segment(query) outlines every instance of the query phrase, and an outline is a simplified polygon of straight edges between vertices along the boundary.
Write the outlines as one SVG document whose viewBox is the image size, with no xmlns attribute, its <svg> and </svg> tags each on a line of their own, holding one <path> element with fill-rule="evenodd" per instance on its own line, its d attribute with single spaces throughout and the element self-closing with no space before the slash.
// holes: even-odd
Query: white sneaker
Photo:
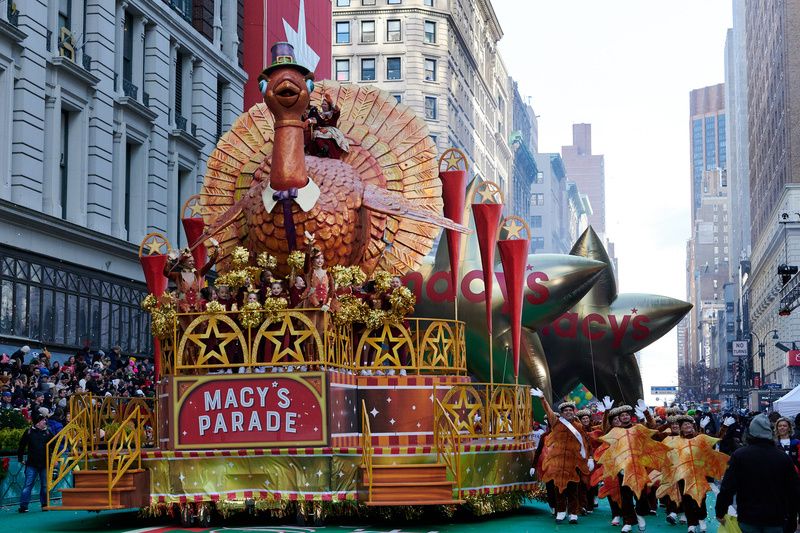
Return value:
<svg viewBox="0 0 800 533">
<path fill-rule="evenodd" d="M 704 519 L 700 519 L 699 522 L 699 528 L 701 532 L 705 532 L 707 531 L 707 527 L 706 522 Z"/>
<path fill-rule="evenodd" d="M 291 365 L 286 368 L 286 372 L 294 372 L 294 366 Z"/>
<path fill-rule="evenodd" d="M 566 512 L 561 511 L 563 512 L 557 512 L 555 519 L 557 523 L 563 522 L 566 516 Z"/>
<path fill-rule="evenodd" d="M 696 530 L 695 526 L 688 526 L 687 532 L 690 533 L 695 533 L 696 531 Z"/>
<path fill-rule="evenodd" d="M 640 531 L 644 531 L 646 527 L 646 521 L 644 517 L 637 515 L 637 517 L 638 527 Z"/>
<path fill-rule="evenodd" d="M 308 371 L 308 367 L 305 365 L 303 365 L 298 369 L 302 372 L 306 372 Z M 324 371 L 324 366 L 323 369 Z"/>
<path fill-rule="evenodd" d="M 688 522 L 684 513 L 681 513 L 679 516 L 679 521 L 681 524 L 685 524 Z"/>
<path fill-rule="evenodd" d="M 620 517 L 616 516 L 614 516 L 611 521 L 611 525 L 614 526 L 619 526 L 620 521 Z"/>
<path fill-rule="evenodd" d="M 671 525 L 676 525 L 677 523 L 677 514 L 673 512 L 674 513 L 669 513 L 666 517 L 666 522 Z"/>
<path fill-rule="evenodd" d="M 386 375 L 390 376 L 394 376 L 395 374 L 395 370 L 393 369 L 391 369 L 386 372 Z"/>
<path fill-rule="evenodd" d="M 632 528 L 632 526 L 630 525 L 624 525 L 621 530 L 622 533 L 627 533 L 631 532 Z"/>
<path fill-rule="evenodd" d="M 406 369 L 401 369 L 399 373 L 400 376 L 406 376 L 407 374 L 407 373 Z"/>
<path fill-rule="evenodd" d="M 577 524 L 578 522 L 578 516 L 574 514 L 570 514 L 568 518 L 569 523 L 572 524 Z"/>
<path fill-rule="evenodd" d="M 365 376 L 371 376 L 372 374 L 372 372 L 371 371 L 367 369 L 363 369 L 362 371 L 361 369 L 360 375 Z"/>
<path fill-rule="evenodd" d="M 380 376 L 381 376 L 385 375 L 383 371 L 379 369 L 380 370 L 376 370 L 375 375 Z"/>
</svg>

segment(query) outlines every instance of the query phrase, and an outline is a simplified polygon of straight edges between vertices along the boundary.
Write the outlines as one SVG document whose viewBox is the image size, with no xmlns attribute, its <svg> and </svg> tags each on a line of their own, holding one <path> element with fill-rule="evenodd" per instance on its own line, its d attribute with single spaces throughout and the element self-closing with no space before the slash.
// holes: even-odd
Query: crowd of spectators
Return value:
<svg viewBox="0 0 800 533">
<path fill-rule="evenodd" d="M 67 421 L 69 398 L 74 393 L 89 392 L 97 396 L 140 397 L 155 397 L 154 371 L 152 361 L 123 354 L 119 346 L 115 346 L 107 351 L 82 349 L 62 363 L 55 361 L 47 350 L 35 351 L 26 345 L 11 354 L 4 353 L 0 354 L 0 410 L 17 410 L 29 421 L 37 414 L 49 418 L 48 426 L 55 434 Z"/>
</svg>

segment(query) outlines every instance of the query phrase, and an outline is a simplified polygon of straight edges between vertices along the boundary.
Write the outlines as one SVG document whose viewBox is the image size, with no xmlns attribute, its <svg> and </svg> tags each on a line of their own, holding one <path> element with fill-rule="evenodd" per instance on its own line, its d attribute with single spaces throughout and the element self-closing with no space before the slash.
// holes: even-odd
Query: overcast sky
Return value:
<svg viewBox="0 0 800 533">
<path fill-rule="evenodd" d="M 606 220 L 608 236 L 615 242 L 619 265 L 619 292 L 648 292 L 685 299 L 685 244 L 690 235 L 689 91 L 724 81 L 724 47 L 726 31 L 732 24 L 730 0 L 672 0 L 652 3 L 638 0 L 492 0 L 504 34 L 499 47 L 510 75 L 518 82 L 522 96 L 532 96 L 532 105 L 539 116 L 539 151 L 559 152 L 562 145 L 572 144 L 572 123 L 592 123 L 593 153 L 605 155 L 606 187 Z M 652 385 L 677 385 L 676 334 L 674 330 L 642 352 L 643 375 L 646 395 Z"/>
</svg>

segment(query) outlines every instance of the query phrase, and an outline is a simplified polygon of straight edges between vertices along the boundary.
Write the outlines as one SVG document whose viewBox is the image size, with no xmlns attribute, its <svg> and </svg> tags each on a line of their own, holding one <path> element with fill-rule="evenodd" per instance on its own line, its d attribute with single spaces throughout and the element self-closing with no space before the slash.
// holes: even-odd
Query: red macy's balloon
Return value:
<svg viewBox="0 0 800 533">
<path fill-rule="evenodd" d="M 612 265 L 601 240 L 590 226 L 572 247 L 570 254 L 604 262 L 607 266 L 591 290 L 573 307 L 539 331 L 554 386 L 554 397 L 560 397 L 582 381 L 598 398 L 607 395 L 630 404 L 643 396 L 642 383 L 635 353 L 652 343 L 674 327 L 693 306 L 689 303 L 668 297 L 648 294 L 618 294 Z"/>
</svg>

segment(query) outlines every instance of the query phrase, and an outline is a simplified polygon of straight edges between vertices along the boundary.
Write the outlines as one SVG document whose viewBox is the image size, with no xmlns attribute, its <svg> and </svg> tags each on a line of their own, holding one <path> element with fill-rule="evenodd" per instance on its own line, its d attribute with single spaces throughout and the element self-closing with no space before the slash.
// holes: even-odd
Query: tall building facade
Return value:
<svg viewBox="0 0 800 533">
<path fill-rule="evenodd" d="M 800 86 L 800 0 L 786 0 L 775 2 L 746 2 L 744 20 L 746 37 L 748 146 L 750 193 L 751 241 L 750 273 L 745 284 L 744 295 L 750 310 L 749 326 L 755 337 L 751 345 L 752 367 L 757 375 L 763 370 L 766 383 L 776 383 L 787 389 L 800 383 L 798 368 L 787 365 L 787 354 L 775 346 L 772 329 L 783 344 L 795 342 L 800 326 L 800 313 L 796 310 L 788 316 L 779 316 L 782 282 L 776 269 L 781 264 L 800 265 L 800 224 L 796 223 L 800 209 L 800 158 L 796 155 L 800 148 L 800 97 L 795 89 Z M 759 356 L 758 343 L 763 345 L 763 358 Z"/>
<path fill-rule="evenodd" d="M 606 235 L 605 186 L 605 176 L 604 155 L 592 154 L 592 143 L 591 124 L 580 123 L 572 125 L 573 135 L 573 144 L 568 146 L 562 146 L 561 152 L 568 177 L 577 184 L 580 190 L 587 195 L 591 203 L 593 211 L 589 218 L 589 223 L 598 234 L 604 236 Z"/>
<path fill-rule="evenodd" d="M 509 141 L 513 111 L 511 82 L 497 50 L 497 43 L 503 34 L 490 0 L 335 0 L 333 11 L 333 75 L 339 82 L 372 84 L 388 92 L 426 118 L 432 136 L 441 152 L 448 147 L 459 147 L 467 154 L 472 174 L 497 182 L 505 194 L 508 205 L 512 205 L 514 190 L 509 186 L 513 165 L 513 154 Z"/>
<path fill-rule="evenodd" d="M 118 344 L 129 354 L 151 351 L 148 320 L 138 307 L 145 290 L 137 257 L 138 242 L 151 231 L 164 233 L 174 246 L 182 242 L 178 229 L 181 207 L 202 181 L 206 161 L 222 130 L 231 124 L 241 109 L 245 75 L 238 65 L 239 15 L 220 0 L 169 2 L 130 0 L 118 2 L 59 2 L 33 0 L 5 4 L 0 20 L 0 234 L 0 343 L 46 345 L 54 352 L 68 352 L 83 346 L 98 348 Z"/>
<path fill-rule="evenodd" d="M 703 193 L 704 171 L 727 168 L 725 96 L 724 84 L 719 84 L 690 91 L 690 128 L 691 142 L 690 146 L 691 170 L 692 219 L 700 208 Z"/>
<path fill-rule="evenodd" d="M 587 195 L 582 193 L 576 183 L 569 180 L 560 153 L 538 153 L 534 155 L 538 171 L 531 187 L 530 204 L 531 251 L 543 253 L 568 253 L 576 239 L 588 227 L 588 220 L 592 212 L 591 204 Z"/>
<path fill-rule="evenodd" d="M 679 377 L 687 391 L 693 388 L 696 399 L 707 394 L 717 394 L 720 384 L 724 381 L 729 358 L 728 350 L 721 352 L 719 346 L 724 345 L 726 308 L 724 285 L 729 282 L 730 224 L 729 183 L 727 169 L 727 151 L 725 97 L 725 84 L 719 84 L 690 91 L 689 95 L 690 173 L 692 235 L 687 244 L 687 297 L 694 305 L 687 322 L 678 332 L 685 342 L 684 346 L 679 345 Z M 688 383 L 689 375 L 694 379 L 708 379 L 714 383 Z"/>
<path fill-rule="evenodd" d="M 514 155 L 510 187 L 512 191 L 512 197 L 511 214 L 521 217 L 530 225 L 531 221 L 530 206 L 531 188 L 538 174 L 535 157 L 535 144 L 536 119 L 529 105 L 525 102 L 518 89 L 517 83 L 513 82 L 513 109 L 512 118 L 513 130 L 510 136 L 510 142 Z M 530 250 L 534 250 L 533 245 Z"/>
</svg>

